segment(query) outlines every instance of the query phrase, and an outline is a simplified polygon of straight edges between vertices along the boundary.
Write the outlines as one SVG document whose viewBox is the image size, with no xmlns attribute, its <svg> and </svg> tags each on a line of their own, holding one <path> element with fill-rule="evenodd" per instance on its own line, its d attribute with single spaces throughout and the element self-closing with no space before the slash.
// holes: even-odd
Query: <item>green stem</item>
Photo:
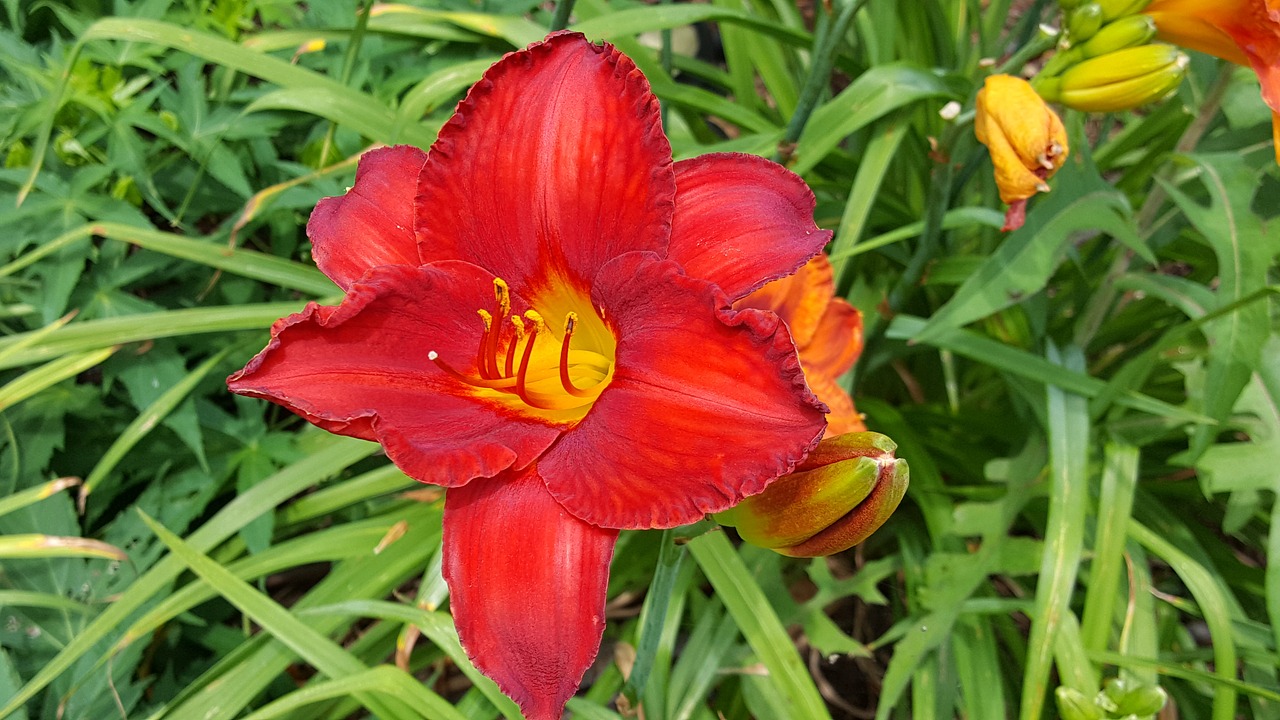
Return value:
<svg viewBox="0 0 1280 720">
<path fill-rule="evenodd" d="M 1031 60 L 1041 55 L 1051 49 L 1057 44 L 1059 37 L 1058 32 L 1047 32 L 1042 26 L 1033 38 L 1020 48 L 995 70 L 997 74 L 1012 74 Z"/>
<path fill-rule="evenodd" d="M 345 57 L 341 77 L 341 81 L 344 86 L 350 81 L 367 26 L 373 3 L 367 2 L 360 8 L 357 18 L 357 22 L 352 32 Z M 325 136 L 322 145 L 317 168 L 322 169 L 328 165 L 328 158 L 335 141 L 337 126 L 335 122 L 330 122 Z"/>
<path fill-rule="evenodd" d="M 902 310 L 911 292 L 915 290 L 929 262 L 933 257 L 943 230 L 943 224 L 952 193 L 953 177 L 953 163 L 950 156 L 962 134 L 970 131 L 971 123 L 956 121 L 948 127 L 938 146 L 938 154 L 946 160 L 935 165 L 926 202 L 924 224 L 919 242 L 912 257 L 888 295 L 886 301 L 889 317 L 875 323 L 865 339 L 863 357 L 871 357 L 882 341 L 890 323 L 891 318 Z M 861 372 L 868 363 L 857 363 L 854 370 L 855 374 L 853 386 L 857 387 Z"/>
<path fill-rule="evenodd" d="M 564 29 L 568 27 L 571 14 L 576 0 L 558 0 L 555 14 L 549 28 L 550 32 L 556 32 Z"/>
<path fill-rule="evenodd" d="M 809 72 L 797 103 L 796 109 L 783 133 L 775 159 L 784 164 L 789 161 L 794 151 L 794 147 L 810 117 L 828 86 L 838 47 L 856 13 L 866 4 L 868 0 L 846 0 L 839 14 L 833 22 L 827 23 L 825 15 L 820 15 L 818 27 L 815 33 L 814 49 Z"/>
</svg>

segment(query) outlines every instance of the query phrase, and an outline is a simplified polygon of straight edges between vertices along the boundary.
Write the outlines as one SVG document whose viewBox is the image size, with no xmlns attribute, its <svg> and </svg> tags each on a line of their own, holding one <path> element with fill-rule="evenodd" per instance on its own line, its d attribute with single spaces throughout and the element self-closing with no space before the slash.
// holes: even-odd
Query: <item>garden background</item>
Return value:
<svg viewBox="0 0 1280 720">
<path fill-rule="evenodd" d="M 613 563 L 604 647 L 568 711 L 595 720 L 642 708 L 645 719 L 1150 717 L 1157 686 L 1169 696 L 1160 718 L 1280 718 L 1280 569 L 1265 560 L 1280 553 L 1280 335 L 1276 311 L 1279 194 L 1270 115 L 1251 71 L 1196 53 L 1175 95 L 1132 113 L 1064 113 L 1072 154 L 1018 231 L 1007 233 L 987 151 L 972 135 L 974 95 L 991 72 L 1031 73 L 1053 48 L 1061 10 L 1048 0 L 836 0 L 732 0 L 671 4 L 577 0 L 569 27 L 619 46 L 650 78 L 677 159 L 725 149 L 779 158 L 813 187 L 841 293 L 865 313 L 867 348 L 847 383 L 871 429 L 890 435 L 911 466 L 911 487 L 899 511 L 866 544 L 827 559 L 793 560 L 738 542 L 733 532 L 625 531 Z M 264 344 L 270 323 L 313 299 L 333 303 L 341 294 L 312 264 L 303 227 L 317 200 L 350 186 L 358 154 L 377 143 L 428 146 L 466 88 L 503 54 L 543 38 L 557 8 L 527 0 L 429 0 L 367 6 L 347 0 L 3 0 L 0 4 L 0 467 L 0 716 L 22 720 L 137 718 L 519 718 L 516 707 L 470 665 L 456 640 L 440 570 L 441 490 L 409 481 L 368 443 L 321 433 L 275 405 L 228 394 L 223 380 Z"/>
</svg>

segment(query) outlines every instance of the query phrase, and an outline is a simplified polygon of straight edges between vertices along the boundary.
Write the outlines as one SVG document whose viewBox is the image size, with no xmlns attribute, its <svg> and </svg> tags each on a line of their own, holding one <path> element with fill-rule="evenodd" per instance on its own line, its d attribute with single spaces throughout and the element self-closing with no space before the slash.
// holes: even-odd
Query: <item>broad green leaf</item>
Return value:
<svg viewBox="0 0 1280 720">
<path fill-rule="evenodd" d="M 126 454 L 180 404 L 207 375 L 233 352 L 237 350 L 237 346 L 229 346 L 208 359 L 185 376 L 182 380 L 166 390 L 149 406 L 133 420 L 106 450 L 86 478 L 80 492 L 80 503 L 82 507 L 89 494 L 107 477 Z"/>
<path fill-rule="evenodd" d="M 1273 240 L 1268 238 L 1261 219 L 1253 211 L 1251 206 L 1257 183 L 1257 172 L 1248 166 L 1238 154 L 1194 155 L 1188 157 L 1200 170 L 1199 178 L 1208 193 L 1209 205 L 1200 205 L 1172 184 L 1164 183 L 1166 191 L 1213 250 L 1218 260 L 1218 307 L 1230 305 L 1266 287 L 1267 269 L 1276 250 Z M 1253 304 L 1241 308 L 1206 328 L 1210 341 L 1210 356 L 1203 398 L 1203 413 L 1219 422 L 1225 419 L 1259 362 L 1259 352 L 1268 335 L 1268 313 L 1265 304 Z M 1206 450 L 1216 431 L 1213 426 L 1200 426 L 1195 432 L 1190 453 L 1194 459 Z"/>
<path fill-rule="evenodd" d="M 958 328 L 1006 308 L 1043 289 L 1064 258 L 1077 234 L 1082 231 L 1100 231 L 1124 240 L 1128 246 L 1141 246 L 1133 225 L 1129 204 L 1123 195 L 1106 185 L 1081 164 L 1069 163 L 1055 178 L 1055 191 L 1032 207 L 1025 226 L 1005 237 L 999 246 L 944 306 L 935 312 L 914 339 L 918 342 L 931 342 L 945 329 Z"/>
</svg>

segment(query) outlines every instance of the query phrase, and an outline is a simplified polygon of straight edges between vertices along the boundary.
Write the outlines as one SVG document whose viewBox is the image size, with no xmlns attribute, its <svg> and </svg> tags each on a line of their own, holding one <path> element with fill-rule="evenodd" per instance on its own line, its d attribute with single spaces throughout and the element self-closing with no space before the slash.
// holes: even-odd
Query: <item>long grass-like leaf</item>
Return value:
<svg viewBox="0 0 1280 720">
<path fill-rule="evenodd" d="M 722 532 L 708 532 L 688 543 L 689 548 L 756 654 L 769 670 L 769 682 L 775 685 L 789 711 L 789 716 L 818 719 L 831 717 L 800 660 L 795 649 L 772 608 L 744 564 Z"/>
<path fill-rule="evenodd" d="M 1064 392 L 1060 387 L 1048 386 L 1048 434 L 1050 454 L 1050 500 L 1043 554 L 1036 592 L 1036 607 L 1028 642 L 1028 656 L 1024 671 L 1021 716 L 1024 720 L 1035 720 L 1040 717 L 1047 692 L 1055 641 L 1062 629 L 1074 586 L 1083 549 L 1084 524 L 1088 500 L 1087 466 L 1089 425 L 1087 402 L 1081 396 Z M 1069 348 L 1066 357 L 1059 361 L 1057 351 L 1051 347 L 1048 356 L 1050 361 L 1078 372 L 1083 370 L 1083 355 L 1077 350 Z M 1079 677 L 1081 671 L 1064 668 L 1063 675 L 1068 678 Z M 1076 687 L 1084 693 L 1093 689 Z M 1060 662 L 1067 656 L 1059 654 Z"/>
<path fill-rule="evenodd" d="M 377 446 L 367 442 L 335 437 L 328 447 L 262 481 L 229 503 L 186 541 L 194 548 L 208 550 L 277 504 L 373 452 Z M 79 660 L 99 642 L 117 632 L 121 623 L 156 594 L 164 590 L 185 568 L 175 557 L 161 561 L 130 585 L 130 591 L 102 612 L 0 708 L 0 717 L 5 717 L 20 707 Z"/>
<path fill-rule="evenodd" d="M 217 563 L 202 554 L 144 514 L 142 519 L 175 556 L 217 589 L 224 598 L 251 617 L 274 637 L 330 678 L 338 678 L 358 674 L 368 669 L 362 663 L 281 606 L 258 592 Z M 446 720 L 467 720 L 447 702 L 417 682 L 401 683 L 396 692 L 387 694 L 387 699 L 412 700 L 424 717 Z M 390 704 L 374 695 L 361 692 L 356 695 L 365 706 L 385 717 L 399 716 L 395 703 Z"/>
</svg>

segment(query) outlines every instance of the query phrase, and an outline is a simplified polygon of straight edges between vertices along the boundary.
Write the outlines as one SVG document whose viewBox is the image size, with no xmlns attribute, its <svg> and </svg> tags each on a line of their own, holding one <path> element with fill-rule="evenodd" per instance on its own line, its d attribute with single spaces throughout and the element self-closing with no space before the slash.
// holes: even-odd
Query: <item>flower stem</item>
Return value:
<svg viewBox="0 0 1280 720">
<path fill-rule="evenodd" d="M 1016 74 L 1017 70 L 1033 59 L 1053 48 L 1058 43 L 1059 33 L 1047 31 L 1042 25 L 1034 37 L 1021 47 L 995 70 L 997 74 Z"/>
<path fill-rule="evenodd" d="M 556 11 L 549 28 L 551 33 L 563 30 L 567 28 L 573 8 L 575 4 L 575 0 L 559 0 L 556 7 Z"/>
<path fill-rule="evenodd" d="M 362 42 L 365 35 L 373 1 L 363 3 L 358 12 L 356 25 L 352 31 L 344 60 L 340 81 L 345 85 L 350 81 Z M 335 142 L 337 123 L 331 121 L 323 140 L 316 169 L 322 169 L 329 165 L 328 159 Z"/>
<path fill-rule="evenodd" d="M 795 145 L 824 92 L 828 87 L 837 49 L 856 13 L 866 4 L 868 0 L 846 0 L 834 21 L 829 21 L 826 15 L 820 15 L 815 32 L 814 50 L 811 60 L 810 69 L 793 114 L 779 143 L 775 159 L 784 164 L 789 162 L 795 149 Z"/>
</svg>

